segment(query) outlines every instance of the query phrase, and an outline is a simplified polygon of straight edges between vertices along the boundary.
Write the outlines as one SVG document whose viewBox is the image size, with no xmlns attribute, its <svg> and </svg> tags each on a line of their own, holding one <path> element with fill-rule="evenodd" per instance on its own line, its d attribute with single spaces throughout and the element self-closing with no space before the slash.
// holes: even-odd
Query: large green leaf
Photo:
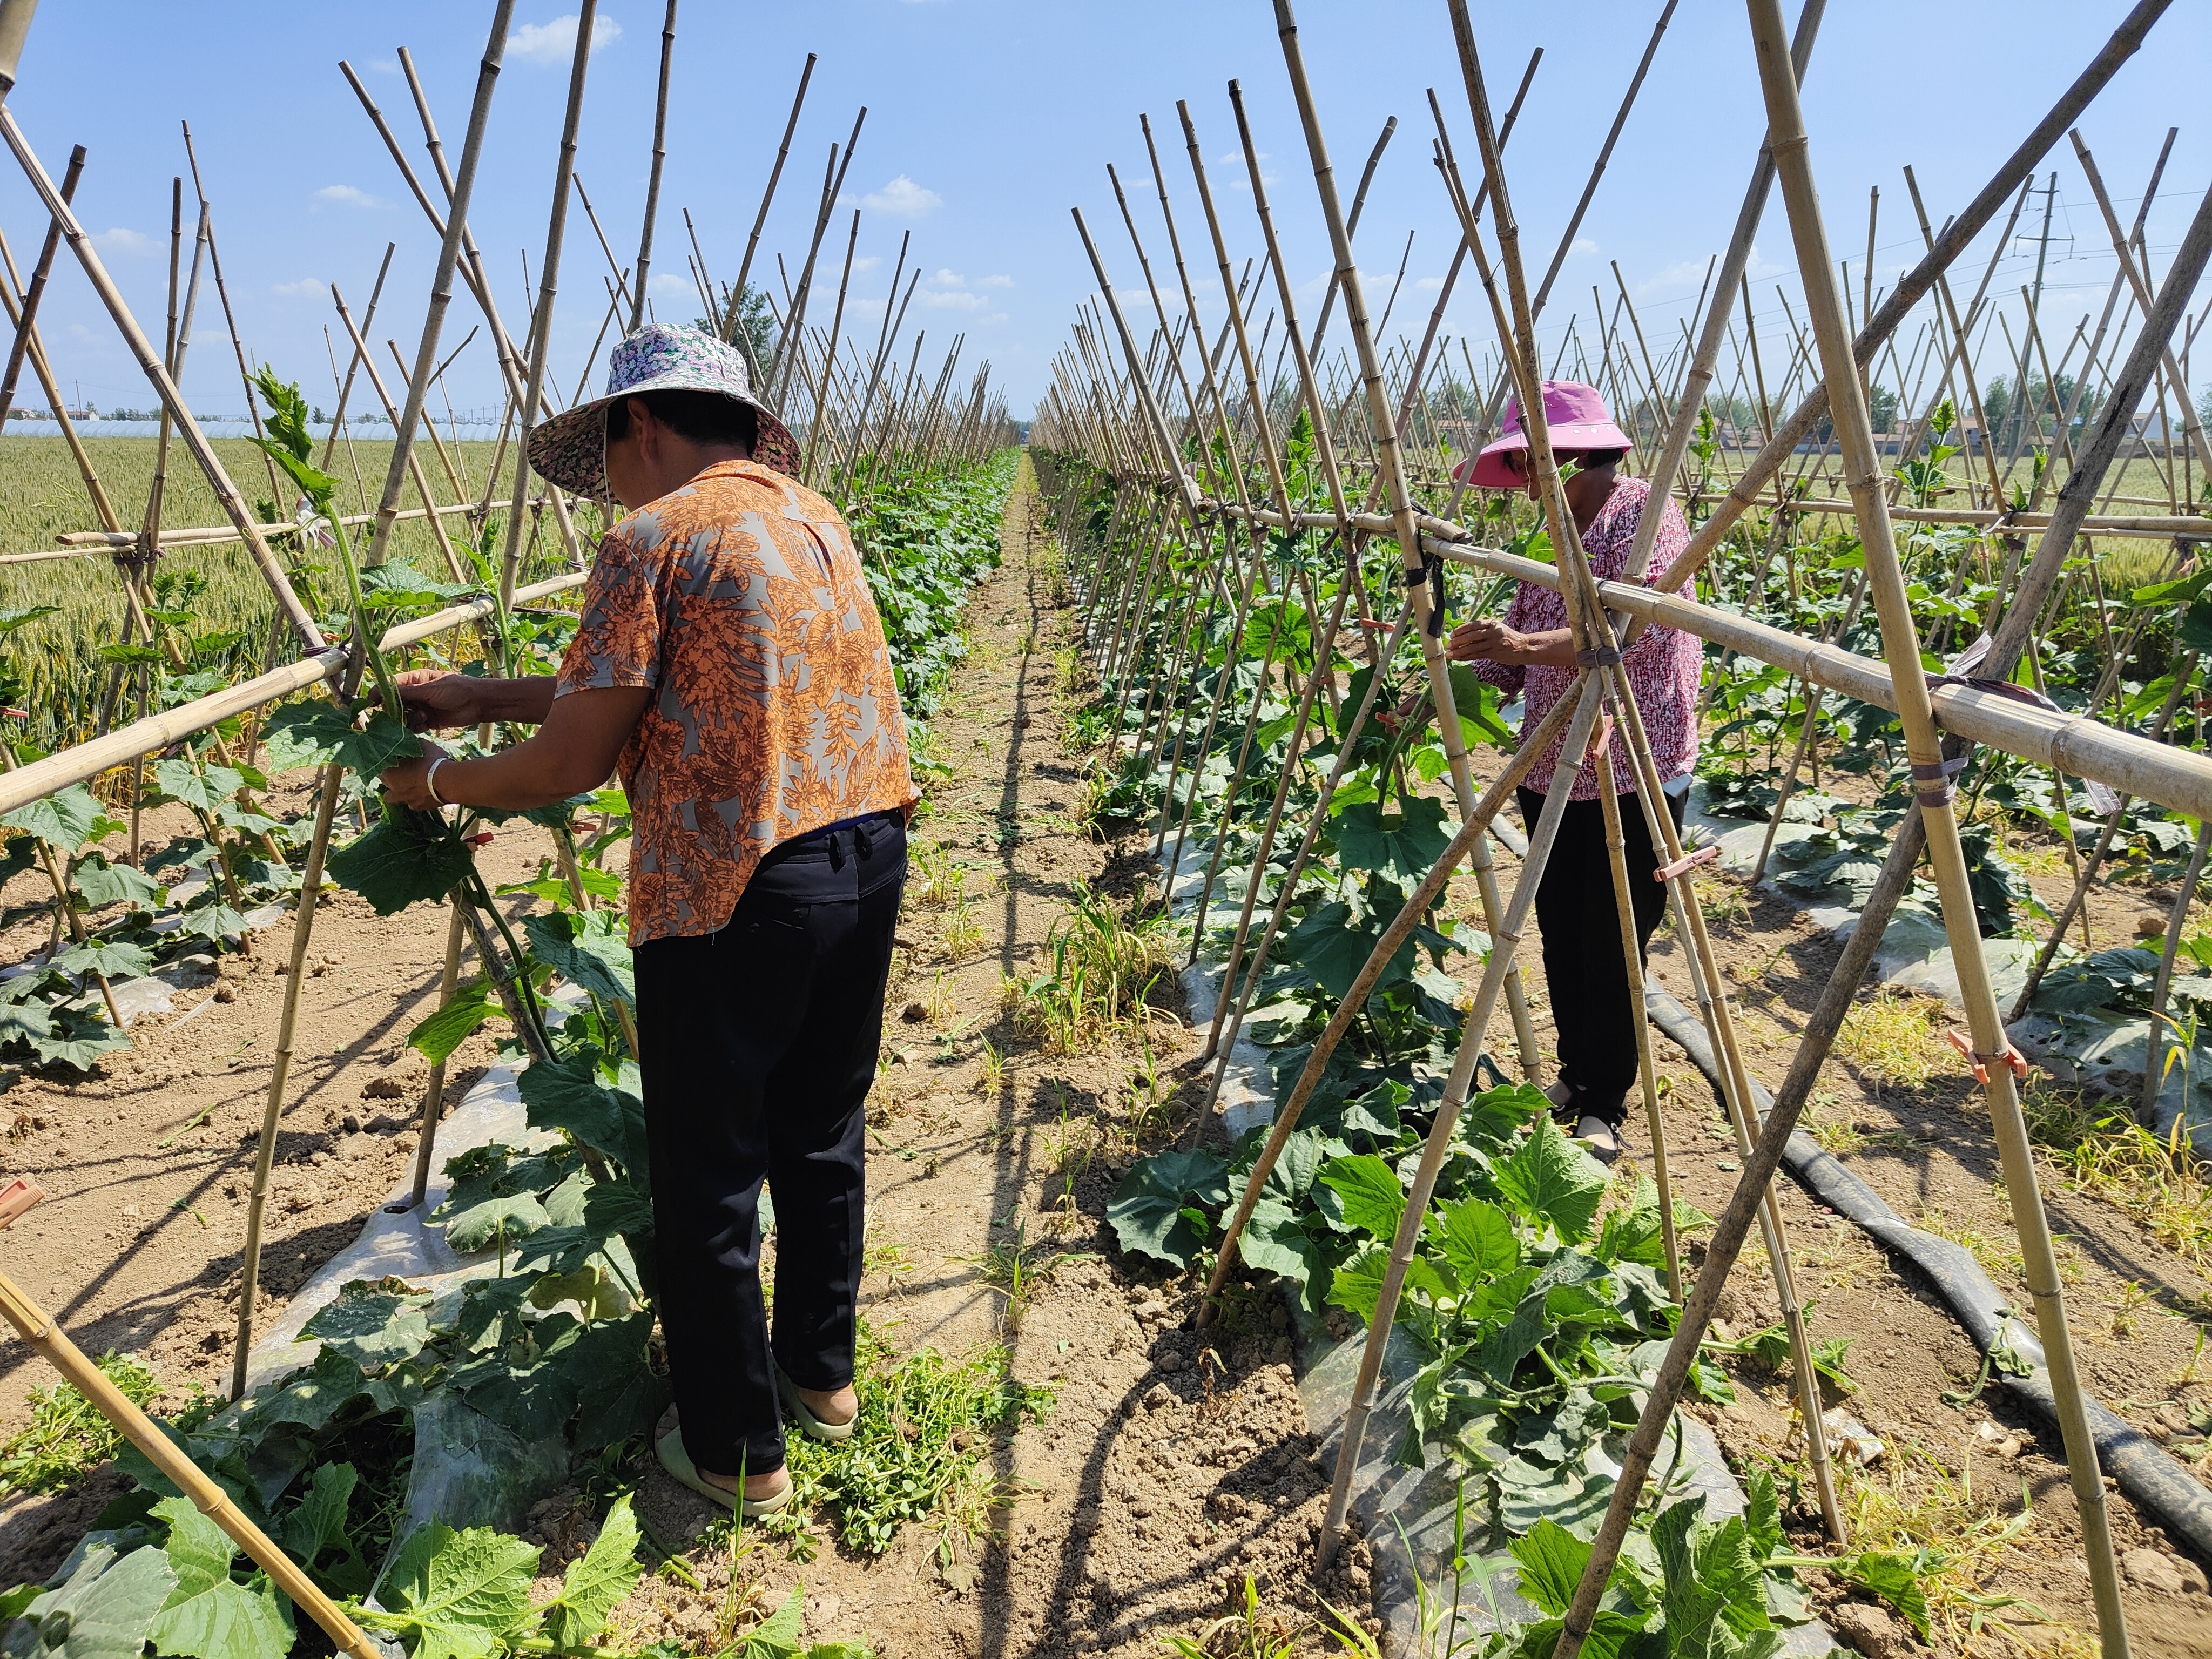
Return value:
<svg viewBox="0 0 2212 1659">
<path fill-rule="evenodd" d="M 635 1092 L 607 1085 L 599 1067 L 595 1053 L 585 1052 L 558 1061 L 537 1061 L 521 1073 L 517 1081 L 531 1127 L 564 1130 L 580 1144 L 621 1164 L 635 1178 L 641 1178 L 646 1163 L 642 1108 Z"/>
<path fill-rule="evenodd" d="M 429 1337 L 428 1308 L 432 1298 L 395 1279 L 380 1281 L 353 1280 L 344 1285 L 337 1297 L 318 1311 L 305 1323 L 304 1334 L 321 1339 L 368 1371 L 418 1353 Z"/>
<path fill-rule="evenodd" d="M 1386 813 L 1380 801 L 1346 807 L 1338 822 L 1337 840 L 1340 861 L 1346 867 L 1375 872 L 1394 880 L 1402 890 L 1418 885 L 1450 844 L 1451 832 L 1445 827 L 1446 803 L 1432 797 L 1402 798 L 1398 813 Z"/>
<path fill-rule="evenodd" d="M 1243 1260 L 1256 1269 L 1278 1275 L 1298 1287 L 1302 1301 L 1315 1312 L 1326 1281 L 1327 1258 L 1321 1246 L 1301 1225 L 1298 1214 L 1288 1205 L 1272 1196 L 1265 1196 L 1256 1204 L 1239 1239 L 1239 1251 Z"/>
<path fill-rule="evenodd" d="M 321 1465 L 315 1470 L 298 1506 L 286 1518 L 284 1545 L 324 1589 L 339 1595 L 356 1596 L 367 1593 L 372 1577 L 355 1540 L 348 1520 L 350 1497 L 358 1481 L 357 1472 L 350 1462 Z"/>
<path fill-rule="evenodd" d="M 1282 960 L 1304 968 L 1330 996 L 1345 997 L 1382 938 L 1389 920 L 1371 914 L 1364 923 L 1353 922 L 1350 907 L 1340 901 L 1314 907 L 1282 940 L 1278 953 Z M 1376 979 L 1376 988 L 1384 988 L 1410 976 L 1416 964 L 1416 937 L 1411 933 Z"/>
<path fill-rule="evenodd" d="M 239 1547 L 223 1530 L 185 1498 L 165 1498 L 153 1506 L 153 1514 L 169 1523 L 166 1551 L 177 1583 L 153 1623 L 149 1635 L 159 1653 L 191 1659 L 283 1659 L 295 1638 L 289 1604 L 258 1572 L 251 1586 L 234 1583 L 229 1573 Z"/>
<path fill-rule="evenodd" d="M 1565 1243 L 1576 1243 L 1587 1238 L 1608 1180 L 1601 1166 L 1573 1143 L 1548 1115 L 1540 1119 L 1514 1154 L 1497 1167 L 1494 1177 L 1498 1188 L 1527 1223 L 1553 1227 Z"/>
<path fill-rule="evenodd" d="M 381 916 L 392 915 L 419 901 L 445 897 L 471 869 L 471 850 L 450 826 L 442 825 L 431 815 L 417 814 L 387 800 L 383 816 L 365 835 L 330 853 L 327 866 L 330 876 L 340 884 L 360 894 Z"/>
<path fill-rule="evenodd" d="M 65 1585 L 32 1601 L 28 1617 L 36 1636 L 24 1645 L 30 1655 L 53 1655 L 55 1659 L 140 1659 L 155 1619 L 176 1586 L 176 1576 L 164 1551 L 154 1547 L 141 1547 L 117 1559 L 109 1547 L 91 1550 Z M 21 1651 L 12 1638 L 8 1648 L 12 1656 Z M 33 1633 L 29 1626 L 17 1627 L 26 1637 Z"/>
<path fill-rule="evenodd" d="M 598 1536 L 584 1557 L 568 1565 L 559 1596 L 545 1610 L 544 1629 L 558 1650 L 578 1650 L 599 1634 L 614 1607 L 626 1596 L 643 1571 L 635 1554 L 641 1535 L 627 1492 L 611 1505 Z"/>
<path fill-rule="evenodd" d="M 1520 1265 L 1520 1245 L 1510 1216 L 1494 1205 L 1472 1197 L 1444 1206 L 1436 1224 L 1437 1243 L 1446 1261 L 1463 1285 L 1471 1285 L 1513 1271 Z"/>
<path fill-rule="evenodd" d="M 526 1192 L 494 1195 L 456 1212 L 447 1222 L 447 1243 L 455 1250 L 465 1254 L 484 1249 L 501 1241 L 508 1246 L 551 1224 L 544 1205 L 536 1194 Z"/>
<path fill-rule="evenodd" d="M 1592 1550 L 1591 1544 L 1571 1534 L 1547 1518 L 1521 1537 L 1511 1541 L 1508 1547 L 1519 1567 L 1518 1593 L 1547 1613 L 1563 1616 L 1571 1601 Z"/>
<path fill-rule="evenodd" d="M 787 1597 L 775 1613 L 749 1632 L 744 1644 L 738 1650 L 737 1659 L 803 1659 L 805 1645 L 804 1631 L 804 1584 L 794 1583 Z"/>
<path fill-rule="evenodd" d="M 635 976 L 623 918 L 616 911 L 575 912 L 556 911 L 529 916 L 524 923 L 533 956 L 556 969 L 564 978 L 605 1001 L 635 1002 Z"/>
<path fill-rule="evenodd" d="M 77 783 L 24 805 L 0 818 L 0 824 L 31 834 L 67 853 L 75 853 L 83 844 L 122 826 L 107 817 L 87 787 Z"/>
<path fill-rule="evenodd" d="M 357 1616 L 374 1626 L 415 1638 L 412 1659 L 488 1659 L 506 1635 L 531 1613 L 530 1587 L 542 1553 L 537 1547 L 485 1527 L 458 1531 L 435 1520 L 409 1536 L 385 1577 L 380 1595 L 389 1611 L 362 1610 Z"/>
<path fill-rule="evenodd" d="M 1120 1182 L 1109 1205 L 1107 1215 L 1121 1248 L 1185 1267 L 1205 1239 L 1205 1232 L 1191 1217 L 1226 1202 L 1226 1161 L 1203 1151 L 1166 1152 L 1139 1161 Z"/>
<path fill-rule="evenodd" d="M 1331 1159 L 1320 1171 L 1319 1181 L 1340 1195 L 1344 1221 L 1351 1227 L 1363 1230 L 1386 1243 L 1395 1237 L 1405 1207 L 1406 1195 L 1392 1167 L 1373 1153 Z"/>
<path fill-rule="evenodd" d="M 94 972 L 112 980 L 150 975 L 155 963 L 151 953 L 143 947 L 127 941 L 92 939 L 67 951 L 54 959 L 53 966 L 64 973 L 80 975 Z"/>
<path fill-rule="evenodd" d="M 73 1008 L 58 1008 L 51 1012 L 47 1036 L 28 1036 L 42 1063 L 69 1066 L 81 1072 L 91 1073 L 101 1055 L 132 1046 L 127 1034 L 106 1021 L 104 1014 Z M 19 1006 L 7 1011 L 16 1023 L 29 1010 Z"/>
<path fill-rule="evenodd" d="M 199 811 L 213 814 L 244 785 L 244 775 L 235 769 L 213 764 L 203 765 L 180 757 L 159 761 L 153 769 L 159 791 Z"/>
<path fill-rule="evenodd" d="M 398 761 L 421 754 L 421 741 L 381 707 L 374 708 L 362 728 L 333 704 L 318 701 L 285 705 L 270 719 L 264 737 L 271 770 L 280 771 L 338 761 L 365 778 L 373 778 Z"/>
<path fill-rule="evenodd" d="M 131 903 L 147 909 L 156 909 L 167 900 L 167 889 L 126 864 L 113 863 L 99 852 L 89 852 L 78 858 L 70 872 L 70 883 L 88 908 L 97 909 L 114 903 Z"/>
<path fill-rule="evenodd" d="M 405 1042 L 434 1064 L 444 1061 L 473 1033 L 492 1019 L 506 1018 L 504 1007 L 492 997 L 480 981 L 459 989 L 451 1001 L 419 1023 L 409 1033 Z"/>
</svg>

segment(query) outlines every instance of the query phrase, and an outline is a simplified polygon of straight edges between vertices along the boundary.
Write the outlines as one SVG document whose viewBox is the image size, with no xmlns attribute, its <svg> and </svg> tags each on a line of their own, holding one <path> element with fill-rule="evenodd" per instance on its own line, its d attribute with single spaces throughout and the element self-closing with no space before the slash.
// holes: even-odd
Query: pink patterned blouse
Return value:
<svg viewBox="0 0 2212 1659">
<path fill-rule="evenodd" d="M 1696 706 L 1702 650 L 1698 639 L 1680 630 L 1651 625 L 1623 657 L 1662 782 L 1689 775 L 1697 752 Z M 1621 478 L 1581 539 L 1594 573 L 1601 580 L 1622 578 L 1650 486 L 1642 478 Z M 1471 665 L 1480 678 L 1509 693 L 1520 690 L 1523 697 L 1522 731 L 1533 730 L 1576 678 L 1574 668 L 1540 665 L 1520 665 L 1478 661 Z M 1550 588 L 1521 583 L 1502 621 L 1517 633 L 1538 633 L 1567 627 L 1564 599 Z M 1688 543 L 1687 527 L 1677 503 L 1667 501 L 1649 564 L 1652 576 L 1662 571 Z M 1532 769 L 1522 787 L 1541 793 L 1550 787 L 1565 736 L 1561 733 Z M 1616 787 L 1625 793 L 1632 787 L 1632 763 L 1624 736 L 1616 731 L 1610 746 Z M 1586 759 L 1571 792 L 1572 799 L 1590 800 L 1598 798 L 1597 769 Z"/>
</svg>

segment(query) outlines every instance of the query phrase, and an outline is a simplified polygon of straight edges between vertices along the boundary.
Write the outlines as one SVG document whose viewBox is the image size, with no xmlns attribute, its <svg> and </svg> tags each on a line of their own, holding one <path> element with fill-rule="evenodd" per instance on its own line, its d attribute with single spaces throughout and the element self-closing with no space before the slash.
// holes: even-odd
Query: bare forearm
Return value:
<svg viewBox="0 0 2212 1659">
<path fill-rule="evenodd" d="M 526 810 L 562 801 L 604 784 L 611 768 L 599 769 L 574 745 L 549 741 L 542 732 L 520 744 L 483 757 L 447 759 L 439 763 L 433 787 L 444 803 L 509 811 Z"/>
<path fill-rule="evenodd" d="M 1575 652 L 1570 630 L 1559 629 L 1521 635 L 1522 645 L 1506 659 L 1517 665 L 1546 665 L 1571 667 L 1575 665 Z"/>
<path fill-rule="evenodd" d="M 489 708 L 487 719 L 501 723 L 543 725 L 554 703 L 556 679 L 551 675 L 543 675 L 514 678 L 489 679 L 482 682 L 481 693 Z"/>
</svg>

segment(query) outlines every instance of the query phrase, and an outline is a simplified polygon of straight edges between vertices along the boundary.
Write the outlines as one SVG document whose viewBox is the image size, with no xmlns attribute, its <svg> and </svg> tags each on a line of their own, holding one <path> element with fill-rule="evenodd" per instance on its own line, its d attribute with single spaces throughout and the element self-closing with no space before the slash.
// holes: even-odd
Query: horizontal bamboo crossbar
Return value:
<svg viewBox="0 0 2212 1659">
<path fill-rule="evenodd" d="M 2092 515 L 2083 519 L 2081 533 L 2166 538 L 2177 537 L 2212 538 L 2212 515 Z M 1894 520 L 1927 524 L 1972 526 L 2025 532 L 2046 528 L 2053 520 L 2050 513 L 2021 511 L 2000 513 L 1987 509 L 1916 508 L 1893 505 L 1888 514 Z M 1808 499 L 1784 501 L 1786 510 L 1795 513 L 1850 515 L 1854 509 L 1846 500 Z"/>
<path fill-rule="evenodd" d="M 1935 713 L 1946 731 L 2201 819 L 2212 813 L 2212 757 L 2162 744 L 2081 716 L 2051 713 L 2001 693 L 1954 685 L 1934 692 Z M 1893 711 L 1898 706 L 1888 668 L 1881 661 L 1791 634 L 1699 602 L 1635 584 L 1605 581 L 1598 585 L 1607 609 L 1680 630 L 1788 671 L 1808 682 Z M 1462 527 L 1426 514 L 1417 514 L 1423 550 L 1463 565 L 1557 590 L 1560 579 L 1553 567 L 1474 544 Z M 1285 521 L 1279 512 L 1206 500 L 1200 510 L 1281 527 Z M 1385 514 L 1347 514 L 1352 529 L 1388 538 L 1395 533 L 1393 520 Z M 1301 528 L 1334 530 L 1340 522 L 1334 514 L 1302 513 L 1293 515 Z"/>
<path fill-rule="evenodd" d="M 212 544 L 238 541 L 239 532 L 231 526 L 208 526 L 162 532 L 158 541 L 162 547 Z M 99 550 L 131 548 L 138 543 L 137 534 L 95 531 L 62 532 L 56 539 L 66 547 Z M 296 521 L 286 520 L 259 525 L 264 537 L 296 532 L 301 527 Z M 476 512 L 472 503 L 441 504 L 435 510 L 441 516 Z M 374 514 L 343 514 L 338 522 L 349 527 L 374 522 Z M 395 516 L 398 520 L 419 520 L 428 516 L 428 509 L 418 508 L 401 510 Z M 530 506 L 543 506 L 544 497 L 534 498 Z"/>
<path fill-rule="evenodd" d="M 338 676 L 347 665 L 348 652 L 339 647 L 307 657 L 210 696 L 144 718 L 87 743 L 65 749 L 0 776 L 0 815 L 169 746 L 222 722 Z M 495 603 L 489 596 L 441 611 L 391 629 L 380 640 L 380 648 L 388 652 L 495 614 Z M 516 600 L 526 601 L 581 585 L 586 573 L 572 572 L 516 590 Z"/>
</svg>

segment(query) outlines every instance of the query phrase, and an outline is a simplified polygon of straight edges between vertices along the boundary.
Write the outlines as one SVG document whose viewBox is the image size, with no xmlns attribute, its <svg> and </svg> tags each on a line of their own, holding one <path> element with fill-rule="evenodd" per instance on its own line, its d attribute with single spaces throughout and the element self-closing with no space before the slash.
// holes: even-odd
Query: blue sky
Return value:
<svg viewBox="0 0 2212 1659">
<path fill-rule="evenodd" d="M 651 294 L 664 319 L 693 316 L 682 208 L 690 208 L 713 275 L 732 277 L 805 54 L 821 55 L 756 274 L 803 259 L 827 149 L 869 107 L 845 195 L 863 211 L 850 330 L 873 338 L 902 234 L 926 276 L 906 329 L 926 328 L 928 362 L 966 330 L 968 366 L 987 356 L 1024 414 L 1091 276 L 1067 210 L 1081 206 L 1134 317 L 1148 307 L 1103 168 L 1112 161 L 1131 185 L 1156 271 L 1170 276 L 1137 117 L 1152 114 L 1187 252 L 1211 266 L 1173 106 L 1189 99 L 1238 263 L 1260 247 L 1224 86 L 1242 79 L 1308 326 L 1329 263 L 1311 178 L 1267 6 L 1154 0 L 827 0 L 779 8 L 686 0 L 679 14 L 668 157 Z M 451 154 L 458 155 L 489 3 L 168 5 L 51 0 L 36 20 L 10 107 L 57 177 L 76 141 L 90 149 L 78 210 L 149 335 L 163 313 L 170 177 L 185 170 L 179 121 L 191 124 L 246 343 L 326 405 L 333 400 L 323 337 L 334 283 L 359 316 L 387 240 L 399 244 L 375 333 L 412 356 L 436 245 L 337 67 L 349 59 L 420 163 L 419 131 L 393 51 L 412 51 Z M 1945 5 L 1849 0 L 1830 7 L 1806 88 L 1814 156 L 1838 253 L 1863 258 L 1868 185 L 1881 186 L 1877 284 L 1918 257 L 1900 166 L 1911 163 L 1936 219 L 1965 203 L 2126 11 L 2118 0 Z M 1616 260 L 1656 354 L 1730 227 L 1763 125 L 1743 9 L 1723 0 L 1683 0 L 1560 281 L 1545 328 L 1555 338 L 1599 284 L 1612 304 Z M 1386 115 L 1400 117 L 1358 240 L 1379 312 L 1410 229 L 1415 240 L 1394 328 L 1419 329 L 1453 244 L 1429 149 L 1425 88 L 1435 86 L 1468 165 L 1474 152 L 1443 0 L 1306 5 L 1299 20 L 1324 125 L 1347 192 Z M 1587 0 L 1577 7 L 1475 7 L 1486 68 L 1501 106 L 1534 46 L 1546 51 L 1508 166 L 1531 263 L 1547 258 L 1656 18 L 1657 4 Z M 573 3 L 522 0 L 472 216 L 511 332 L 522 334 L 524 261 L 540 262 L 574 24 Z M 2201 91 L 2212 52 L 2212 14 L 2178 4 L 2081 123 L 2124 217 L 2130 216 L 2168 125 L 2184 125 L 2148 223 L 2154 264 L 2169 256 L 2212 173 Z M 610 0 L 592 64 L 577 166 L 621 259 L 634 258 L 648 157 L 663 0 Z M 46 335 L 60 380 L 100 407 L 148 405 L 150 393 L 73 265 L 47 300 Z M 2063 142 L 2047 287 L 2065 324 L 2100 307 L 2113 266 L 2100 217 Z M 571 209 L 555 336 L 555 379 L 572 389 L 605 311 L 604 262 L 587 222 Z M 211 290 L 201 311 L 185 389 L 198 409 L 234 414 L 243 402 Z M 1762 329 L 1783 324 L 1778 282 L 1797 301 L 1778 198 L 1760 237 L 1753 289 Z M 0 219 L 19 265 L 34 258 L 44 220 L 13 166 L 0 179 Z M 493 362 L 480 336 L 451 376 L 459 405 L 497 407 Z M 1471 283 L 1455 301 L 1447 326 L 1488 337 Z M 2012 294 L 2033 270 L 2033 243 L 2012 249 L 1994 288 Z M 448 319 L 449 348 L 476 319 L 464 294 Z M 1218 283 L 1200 288 L 1210 330 L 1221 320 Z M 834 272 L 848 209 L 823 252 Z"/>
</svg>

